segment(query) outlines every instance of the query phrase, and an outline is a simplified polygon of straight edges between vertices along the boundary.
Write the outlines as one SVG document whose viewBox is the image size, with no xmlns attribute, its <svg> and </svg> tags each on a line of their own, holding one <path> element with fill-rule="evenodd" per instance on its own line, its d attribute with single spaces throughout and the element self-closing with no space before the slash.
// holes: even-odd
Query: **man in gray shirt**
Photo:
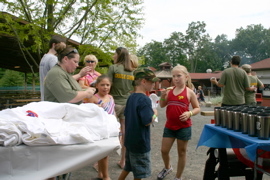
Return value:
<svg viewBox="0 0 270 180">
<path fill-rule="evenodd" d="M 63 50 L 66 46 L 66 41 L 64 37 L 57 35 L 53 35 L 49 43 L 49 48 L 50 48 L 47 54 L 46 55 L 45 53 L 40 62 L 39 69 L 40 82 L 40 86 L 41 100 L 44 101 L 44 79 L 48 72 L 53 66 L 57 64 L 58 61 L 57 54 Z"/>
</svg>

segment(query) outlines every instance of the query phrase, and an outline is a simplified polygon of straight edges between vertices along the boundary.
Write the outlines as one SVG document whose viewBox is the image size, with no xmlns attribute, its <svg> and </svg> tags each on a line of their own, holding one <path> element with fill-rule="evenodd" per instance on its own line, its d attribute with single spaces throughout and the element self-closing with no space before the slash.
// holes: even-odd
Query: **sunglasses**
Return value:
<svg viewBox="0 0 270 180">
<path fill-rule="evenodd" d="M 95 63 L 95 61 L 89 60 L 87 60 L 86 63 Z"/>
<path fill-rule="evenodd" d="M 78 54 L 78 50 L 77 49 L 73 49 L 73 50 L 66 54 L 65 56 L 67 56 L 72 53 L 74 53 Z"/>
</svg>

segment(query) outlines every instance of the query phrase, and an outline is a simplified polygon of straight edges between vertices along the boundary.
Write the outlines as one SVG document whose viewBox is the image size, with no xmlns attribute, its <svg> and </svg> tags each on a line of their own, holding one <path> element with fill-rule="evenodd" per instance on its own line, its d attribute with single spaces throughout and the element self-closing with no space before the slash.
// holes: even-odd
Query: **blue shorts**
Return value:
<svg viewBox="0 0 270 180">
<path fill-rule="evenodd" d="M 177 130 L 171 130 L 165 127 L 164 129 L 163 136 L 164 137 L 168 137 L 175 138 L 177 139 L 186 141 L 191 139 L 192 131 L 191 132 L 191 127 L 184 128 Z"/>
<path fill-rule="evenodd" d="M 128 172 L 132 171 L 134 176 L 134 178 L 143 179 L 141 178 L 146 178 L 150 176 L 151 176 L 151 164 L 150 151 L 145 153 L 133 153 L 126 149 L 126 157 L 124 170 Z"/>
</svg>

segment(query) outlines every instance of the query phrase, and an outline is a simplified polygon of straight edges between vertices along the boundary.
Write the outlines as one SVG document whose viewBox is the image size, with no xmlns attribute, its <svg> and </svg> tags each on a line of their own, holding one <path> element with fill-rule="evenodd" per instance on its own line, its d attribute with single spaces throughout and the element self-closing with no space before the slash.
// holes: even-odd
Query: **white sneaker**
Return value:
<svg viewBox="0 0 270 180">
<path fill-rule="evenodd" d="M 158 180 L 162 180 L 164 178 L 171 172 L 172 172 L 173 168 L 172 167 L 172 165 L 169 169 L 163 168 L 161 172 L 158 174 L 157 178 Z"/>
</svg>

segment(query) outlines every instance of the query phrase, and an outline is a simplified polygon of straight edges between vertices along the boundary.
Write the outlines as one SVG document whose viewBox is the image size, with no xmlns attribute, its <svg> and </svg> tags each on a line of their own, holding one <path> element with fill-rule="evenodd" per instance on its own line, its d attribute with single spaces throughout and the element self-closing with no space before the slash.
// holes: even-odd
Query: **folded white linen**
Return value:
<svg viewBox="0 0 270 180">
<path fill-rule="evenodd" d="M 22 134 L 20 130 L 18 129 L 16 125 L 11 122 L 3 121 L 2 122 L 0 117 L 0 145 L 7 146 L 12 146 L 21 144 L 22 140 Z"/>
<path fill-rule="evenodd" d="M 114 115 L 110 115 L 102 108 L 94 104 L 89 103 L 78 105 L 67 103 L 57 103 L 42 101 L 40 102 L 33 102 L 21 107 L 0 111 L 0 121 L 12 123 L 24 134 L 21 137 L 24 143 L 31 146 L 42 145 L 69 144 L 74 144 L 91 142 L 119 135 L 120 126 L 115 116 Z"/>
</svg>

